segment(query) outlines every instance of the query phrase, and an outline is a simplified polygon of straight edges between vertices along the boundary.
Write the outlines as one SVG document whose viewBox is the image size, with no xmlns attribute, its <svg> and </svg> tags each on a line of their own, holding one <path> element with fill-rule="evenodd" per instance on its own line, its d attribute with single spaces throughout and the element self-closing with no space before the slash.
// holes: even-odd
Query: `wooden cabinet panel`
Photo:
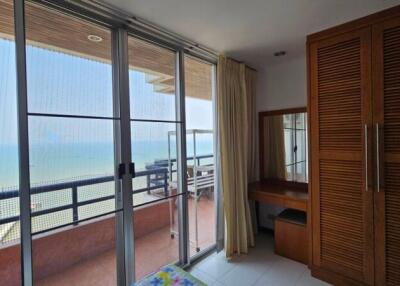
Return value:
<svg viewBox="0 0 400 286">
<path fill-rule="evenodd" d="M 317 53 L 318 58 L 317 63 L 318 99 L 320 151 L 362 151 L 361 130 L 362 115 L 361 96 L 361 41 L 360 37 L 356 37 L 325 46 L 319 47 Z"/>
<path fill-rule="evenodd" d="M 311 199 L 310 210 L 312 249 L 312 273 L 332 283 L 339 285 L 400 285 L 400 6 L 399 6 L 308 36 L 308 50 L 310 141 L 310 191 Z"/>
<path fill-rule="evenodd" d="M 362 194 L 361 190 L 362 186 L 361 162 L 354 161 L 320 160 L 320 179 L 321 239 L 321 261 L 322 265 L 327 265 L 349 269 L 360 277 L 362 277 L 363 269 L 363 217 Z"/>
<path fill-rule="evenodd" d="M 375 184 L 375 232 L 376 236 L 375 245 L 376 260 L 375 258 L 376 285 L 400 285 L 400 18 L 383 22 L 374 26 L 373 31 L 374 90 L 374 121 L 378 124 L 375 128 L 375 141 L 380 144 L 375 146 L 375 163 L 376 169 Z"/>
<path fill-rule="evenodd" d="M 371 163 L 371 156 L 365 156 L 366 141 L 371 144 L 371 136 L 365 137 L 365 126 L 370 127 L 372 121 L 371 102 L 371 72 L 370 68 L 371 46 L 371 30 L 367 28 L 309 44 L 310 73 L 311 159 L 311 179 L 313 243 L 313 264 L 328 270 L 345 275 L 364 283 L 373 285 L 373 194 L 366 181 L 367 177 L 366 160 Z"/>
<path fill-rule="evenodd" d="M 306 225 L 299 224 L 288 222 L 284 220 L 277 218 L 275 221 L 274 233 L 275 239 L 275 253 L 281 256 L 283 256 L 300 262 L 306 264 L 308 263 L 307 252 L 308 254 L 308 243 L 307 238 Z M 297 239 L 293 240 L 294 236 Z"/>
</svg>

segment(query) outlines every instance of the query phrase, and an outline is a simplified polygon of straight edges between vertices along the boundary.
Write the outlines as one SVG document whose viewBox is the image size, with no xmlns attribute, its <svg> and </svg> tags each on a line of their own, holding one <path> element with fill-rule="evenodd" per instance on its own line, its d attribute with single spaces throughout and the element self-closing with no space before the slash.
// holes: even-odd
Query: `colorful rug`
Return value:
<svg viewBox="0 0 400 286">
<path fill-rule="evenodd" d="M 159 271 L 148 276 L 144 278 L 140 281 L 134 284 L 136 286 L 208 286 L 193 276 L 189 273 L 174 265 L 167 265 L 169 266 L 162 267 Z"/>
</svg>

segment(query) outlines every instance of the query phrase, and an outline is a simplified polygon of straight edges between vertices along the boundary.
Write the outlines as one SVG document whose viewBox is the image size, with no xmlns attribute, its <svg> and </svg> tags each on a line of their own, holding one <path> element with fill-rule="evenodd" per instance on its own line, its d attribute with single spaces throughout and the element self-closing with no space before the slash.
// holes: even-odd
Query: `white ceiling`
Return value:
<svg viewBox="0 0 400 286">
<path fill-rule="evenodd" d="M 151 22 L 194 41 L 242 61 L 258 69 L 263 69 L 266 65 L 304 55 L 306 35 L 342 23 L 400 4 L 400 0 L 105 0 L 110 3 L 134 15 Z M 280 50 L 287 50 L 287 56 L 280 58 L 274 58 L 273 53 Z"/>
</svg>

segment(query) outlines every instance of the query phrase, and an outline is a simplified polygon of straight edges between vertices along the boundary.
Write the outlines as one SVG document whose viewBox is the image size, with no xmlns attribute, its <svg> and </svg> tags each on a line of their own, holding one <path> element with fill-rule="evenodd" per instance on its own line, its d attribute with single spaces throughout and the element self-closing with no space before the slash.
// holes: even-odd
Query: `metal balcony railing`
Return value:
<svg viewBox="0 0 400 286">
<path fill-rule="evenodd" d="M 31 216 L 35 217 L 43 215 L 50 214 L 66 210 L 72 210 L 72 224 L 77 224 L 81 221 L 78 211 L 79 207 L 86 206 L 97 203 L 115 199 L 115 194 L 80 201 L 78 198 L 78 192 L 79 188 L 105 183 L 113 182 L 115 177 L 111 175 L 107 176 L 99 177 L 49 184 L 31 187 L 30 192 L 31 195 L 41 194 L 59 191 L 64 191 L 69 189 L 71 192 L 71 203 L 66 204 L 41 210 L 32 211 Z M 168 164 L 168 160 L 156 160 L 153 164 L 146 166 L 146 170 L 136 172 L 136 178 L 141 177 L 146 177 L 147 181 L 146 187 L 132 190 L 132 194 L 137 194 L 145 192 L 149 193 L 153 190 L 159 189 L 163 189 L 166 197 L 169 195 L 168 183 L 169 177 L 169 170 L 173 173 L 177 171 L 173 167 L 169 168 Z M 19 190 L 17 189 L 0 192 L 0 206 L 7 200 L 19 197 Z M 19 215 L 16 215 L 3 218 L 0 215 L 0 226 L 10 223 L 19 221 Z M 202 159 L 212 158 L 214 155 L 204 155 L 202 156 L 197 156 L 196 159 L 199 165 Z M 171 165 L 176 164 L 176 159 L 171 160 Z M 193 160 L 193 157 L 188 157 L 187 161 Z M 41 233 L 48 230 L 40 231 Z"/>
</svg>

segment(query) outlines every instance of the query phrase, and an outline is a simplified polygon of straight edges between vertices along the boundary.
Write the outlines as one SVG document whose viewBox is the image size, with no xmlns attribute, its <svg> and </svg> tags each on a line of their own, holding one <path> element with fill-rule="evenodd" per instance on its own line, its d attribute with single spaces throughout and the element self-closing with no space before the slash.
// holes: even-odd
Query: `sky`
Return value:
<svg viewBox="0 0 400 286">
<path fill-rule="evenodd" d="M 112 74 L 111 65 L 44 49 L 28 46 L 27 51 L 28 107 L 29 112 L 40 113 L 68 114 L 113 117 L 112 89 Z M 32 144 L 66 142 L 108 142 L 112 133 L 112 121 L 106 120 L 71 119 L 36 117 L 30 117 L 30 140 Z M 0 39 L 0 144 L 16 144 L 16 126 L 15 66 L 14 43 Z M 153 85 L 145 83 L 145 74 L 131 69 L 129 79 L 130 83 L 131 119 L 175 120 L 175 99 L 174 95 L 153 92 Z M 192 98 L 186 98 L 187 128 L 213 129 L 212 105 L 210 101 Z M 138 140 L 164 140 L 167 131 L 174 127 L 170 124 L 150 123 L 132 123 L 132 135 Z"/>
<path fill-rule="evenodd" d="M 28 112 L 35 113 L 70 114 L 76 115 L 113 117 L 112 86 L 112 70 L 109 64 L 103 63 L 40 48 L 27 46 Z M 71 171 L 70 176 L 109 172 L 113 170 L 113 120 L 103 119 L 79 119 L 29 116 L 29 132 L 31 175 L 31 180 L 40 182 L 63 177 L 66 169 Z M 0 39 L 0 186 L 15 185 L 18 167 L 17 146 L 16 80 L 14 42 Z M 175 95 L 153 92 L 153 85 L 145 83 L 145 73 L 131 70 L 129 75 L 131 115 L 132 119 L 175 120 Z M 131 122 L 131 134 L 133 146 L 133 157 L 146 163 L 152 159 L 166 158 L 168 154 L 165 145 L 156 145 L 161 141 L 166 142 L 168 131 L 175 130 L 175 124 L 165 123 Z M 188 129 L 213 129 L 212 101 L 187 97 L 186 102 L 186 125 Z M 212 142 L 211 136 L 202 136 L 200 140 Z M 154 142 L 150 144 L 141 144 L 141 142 Z M 70 148 L 63 148 L 67 144 Z"/>
</svg>

